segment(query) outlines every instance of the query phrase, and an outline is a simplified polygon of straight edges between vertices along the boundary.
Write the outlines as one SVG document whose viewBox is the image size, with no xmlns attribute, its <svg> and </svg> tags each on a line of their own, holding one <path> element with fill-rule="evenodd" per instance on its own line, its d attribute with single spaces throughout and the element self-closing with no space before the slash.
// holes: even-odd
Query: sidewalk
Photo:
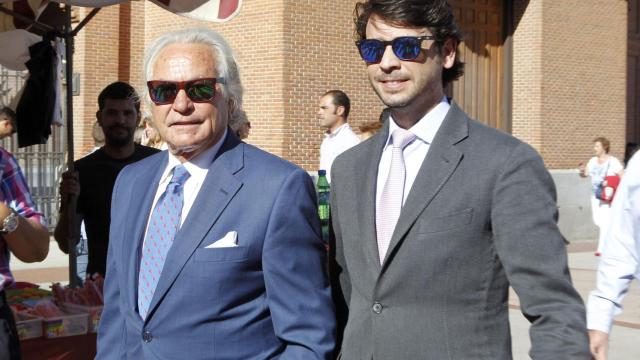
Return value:
<svg viewBox="0 0 640 360">
<path fill-rule="evenodd" d="M 623 302 L 624 310 L 622 314 L 616 318 L 615 324 L 611 335 L 609 356 L 610 360 L 635 360 L 640 359 L 640 289 L 635 282 Z M 11 265 L 15 278 L 19 281 L 27 281 L 39 284 L 47 290 L 52 282 L 68 283 L 68 256 L 60 251 L 56 243 L 52 241 L 48 258 L 43 263 L 28 264 L 22 263 L 13 256 Z M 579 243 L 569 247 L 569 264 L 574 284 L 585 301 L 595 285 L 598 260 L 594 255 L 595 243 Z M 514 359 L 519 360 L 529 359 L 528 353 L 530 346 L 528 331 L 529 324 L 520 311 L 519 302 L 513 290 L 510 297 L 510 318 L 512 330 L 513 351 Z"/>
<path fill-rule="evenodd" d="M 635 360 L 640 359 L 640 290 L 635 280 L 623 302 L 623 313 L 616 318 L 610 338 L 609 360 Z M 595 286 L 597 274 L 598 258 L 594 256 L 596 243 L 581 243 L 569 247 L 569 265 L 574 285 L 586 303 L 589 294 Z M 510 298 L 510 318 L 512 330 L 513 350 L 514 359 L 518 360 L 531 359 L 528 355 L 530 344 L 528 332 L 529 324 L 520 311 L 519 302 L 512 290 Z"/>
<path fill-rule="evenodd" d="M 69 276 L 68 269 L 68 256 L 60 251 L 56 242 L 52 236 L 48 256 L 43 262 L 37 263 L 23 263 L 14 256 L 12 256 L 10 266 L 16 281 L 24 281 L 39 284 L 42 288 L 49 289 L 50 285 L 55 282 L 68 283 Z"/>
</svg>

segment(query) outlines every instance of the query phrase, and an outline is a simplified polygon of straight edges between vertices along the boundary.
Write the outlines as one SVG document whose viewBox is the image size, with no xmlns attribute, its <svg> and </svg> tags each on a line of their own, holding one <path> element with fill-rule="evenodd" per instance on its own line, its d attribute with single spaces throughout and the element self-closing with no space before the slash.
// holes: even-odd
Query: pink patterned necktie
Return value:
<svg viewBox="0 0 640 360">
<path fill-rule="evenodd" d="M 183 165 L 178 165 L 173 170 L 173 176 L 165 191 L 159 198 L 150 218 L 141 256 L 138 285 L 138 311 L 142 319 L 145 319 L 168 252 L 173 242 L 175 234 L 180 226 L 181 213 L 183 205 L 183 186 L 190 175 Z"/>
<path fill-rule="evenodd" d="M 415 139 L 415 135 L 409 131 L 398 127 L 392 134 L 392 156 L 390 170 L 379 201 L 379 205 L 376 211 L 376 225 L 378 249 L 380 262 L 382 264 L 384 260 L 396 225 L 400 215 L 404 196 L 404 189 L 406 173 L 403 151 L 405 147 Z"/>
</svg>

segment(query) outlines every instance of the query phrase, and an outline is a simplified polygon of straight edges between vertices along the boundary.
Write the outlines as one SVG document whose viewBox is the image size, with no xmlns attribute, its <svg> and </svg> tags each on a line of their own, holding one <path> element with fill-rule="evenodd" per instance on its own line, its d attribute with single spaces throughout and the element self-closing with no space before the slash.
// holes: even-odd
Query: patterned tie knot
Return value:
<svg viewBox="0 0 640 360">
<path fill-rule="evenodd" d="M 400 128 L 396 128 L 391 136 L 393 143 L 393 147 L 403 149 L 417 137 L 413 133 L 407 130 Z"/>
<path fill-rule="evenodd" d="M 173 175 L 170 184 L 174 184 L 178 186 L 184 185 L 185 181 L 190 177 L 190 173 L 187 170 L 183 165 L 177 165 L 173 170 Z"/>
</svg>

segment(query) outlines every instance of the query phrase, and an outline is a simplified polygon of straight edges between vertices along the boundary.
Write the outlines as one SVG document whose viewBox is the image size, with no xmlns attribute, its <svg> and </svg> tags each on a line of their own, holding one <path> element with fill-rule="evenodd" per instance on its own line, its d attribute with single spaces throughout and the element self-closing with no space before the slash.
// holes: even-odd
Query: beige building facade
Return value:
<svg viewBox="0 0 640 360">
<path fill-rule="evenodd" d="M 613 155 L 622 158 L 626 142 L 640 140 L 638 103 L 640 76 L 637 45 L 638 0 L 513 0 L 451 0 L 466 36 L 459 49 L 467 65 L 465 76 L 448 91 L 467 112 L 479 120 L 508 132 L 534 146 L 541 153 L 549 169 L 572 169 L 592 155 L 592 140 L 599 135 L 611 139 Z M 310 170 L 317 169 L 323 132 L 315 117 L 319 96 L 329 89 L 343 89 L 353 101 L 349 123 L 354 127 L 377 120 L 383 107 L 371 89 L 354 43 L 353 11 L 356 0 L 245 0 L 238 16 L 224 24 L 208 24 L 176 16 L 148 2 L 138 1 L 102 9 L 76 39 L 74 71 L 79 74 L 80 92 L 74 98 L 75 156 L 80 157 L 93 147 L 91 136 L 99 90 L 114 80 L 128 81 L 141 91 L 144 87 L 141 74 L 144 48 L 155 37 L 166 31 L 198 26 L 216 29 L 224 35 L 235 49 L 245 89 L 244 106 L 252 125 L 252 133 L 247 141 Z M 89 10 L 79 9 L 81 19 Z"/>
</svg>

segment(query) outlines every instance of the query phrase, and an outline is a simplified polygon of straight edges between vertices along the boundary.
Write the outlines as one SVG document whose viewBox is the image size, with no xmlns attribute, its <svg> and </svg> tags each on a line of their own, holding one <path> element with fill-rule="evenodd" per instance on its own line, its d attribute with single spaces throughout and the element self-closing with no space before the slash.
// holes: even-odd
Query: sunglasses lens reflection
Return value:
<svg viewBox="0 0 640 360">
<path fill-rule="evenodd" d="M 186 91 L 189 98 L 193 101 L 206 101 L 210 100 L 214 97 L 215 93 L 215 82 L 207 80 L 197 81 L 186 86 Z"/>
<path fill-rule="evenodd" d="M 176 84 L 164 83 L 165 84 L 156 85 L 150 89 L 150 94 L 152 101 L 156 103 L 165 104 L 173 101 L 177 95 L 177 88 Z"/>
<path fill-rule="evenodd" d="M 420 50 L 421 41 L 419 39 L 412 37 L 399 37 L 401 38 L 394 39 L 392 43 L 392 47 L 395 54 L 399 59 L 404 60 L 412 60 L 416 59 L 419 54 Z"/>
<path fill-rule="evenodd" d="M 359 46 L 360 54 L 364 61 L 370 63 L 375 62 L 379 62 L 382 56 L 384 44 L 381 41 L 373 39 L 367 39 L 360 41 Z"/>
</svg>

